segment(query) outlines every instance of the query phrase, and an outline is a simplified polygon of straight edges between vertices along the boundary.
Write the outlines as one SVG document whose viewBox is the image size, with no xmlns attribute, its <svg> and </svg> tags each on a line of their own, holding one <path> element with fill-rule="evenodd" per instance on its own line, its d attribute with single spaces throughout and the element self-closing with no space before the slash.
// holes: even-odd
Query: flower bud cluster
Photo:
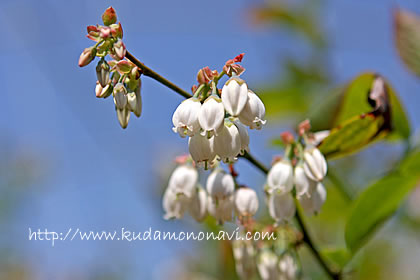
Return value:
<svg viewBox="0 0 420 280">
<path fill-rule="evenodd" d="M 284 158 L 275 162 L 269 172 L 267 176 L 266 186 L 265 190 L 268 196 L 267 202 L 270 215 L 276 222 L 280 222 L 292 219 L 296 211 L 295 196 L 307 214 L 318 214 L 321 208 L 326 199 L 326 191 L 322 181 L 327 172 L 327 162 L 321 152 L 314 146 L 307 136 L 307 131 L 299 139 L 306 139 L 305 144 L 300 140 L 295 143 L 292 133 L 283 133 L 282 138 L 287 146 L 285 153 Z"/>
<path fill-rule="evenodd" d="M 126 128 L 130 118 L 131 112 L 139 118 L 142 111 L 142 103 L 140 91 L 141 85 L 140 75 L 142 71 L 130 61 L 125 60 L 126 50 L 124 43 L 122 41 L 123 33 L 122 28 L 120 23 L 116 24 L 117 20 L 116 14 L 114 9 L 110 7 L 103 13 L 102 18 L 104 25 L 87 26 L 88 38 L 96 42 L 95 45 L 84 50 L 81 55 L 79 61 L 79 67 L 87 66 L 95 57 L 99 57 L 100 59 L 96 67 L 97 80 L 95 89 L 96 97 L 101 98 L 106 98 L 113 94 L 117 118 L 122 128 Z M 109 54 L 113 60 L 107 61 L 104 58 Z"/>
<path fill-rule="evenodd" d="M 200 70 L 197 75 L 197 79 L 200 85 L 194 88 L 194 96 L 182 102 L 176 109 L 173 115 L 172 122 L 174 126 L 172 130 L 182 137 L 189 137 L 189 151 L 197 165 L 204 165 L 206 169 L 218 160 L 228 163 L 234 163 L 239 155 L 249 151 L 249 137 L 246 125 L 251 129 L 261 129 L 265 122 L 265 106 L 261 100 L 239 76 L 244 70 L 241 66 L 235 63 L 242 60 L 243 54 L 233 59 L 228 61 L 220 74 L 216 71 L 206 67 Z M 221 90 L 217 88 L 218 81 L 225 74 L 230 76 Z"/>
<path fill-rule="evenodd" d="M 206 190 L 199 185 L 199 179 L 198 172 L 190 158 L 176 168 L 170 177 L 168 186 L 163 197 L 163 206 L 166 219 L 174 218 L 181 219 L 187 211 L 196 221 L 200 222 L 204 220 L 208 214 L 214 217 L 220 223 L 233 220 L 233 215 L 235 212 L 239 219 L 248 218 L 252 217 L 258 211 L 258 199 L 255 191 L 247 187 L 236 188 L 236 184 L 233 176 L 221 169 L 214 169 L 208 177 L 206 183 Z"/>
</svg>

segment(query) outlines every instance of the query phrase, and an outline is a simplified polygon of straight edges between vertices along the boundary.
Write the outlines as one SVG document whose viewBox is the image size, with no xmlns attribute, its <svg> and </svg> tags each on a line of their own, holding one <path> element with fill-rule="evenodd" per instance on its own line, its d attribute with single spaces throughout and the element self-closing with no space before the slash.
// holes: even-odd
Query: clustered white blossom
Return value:
<svg viewBox="0 0 420 280">
<path fill-rule="evenodd" d="M 268 197 L 267 202 L 270 215 L 277 223 L 290 220 L 295 216 L 296 208 L 294 196 L 298 200 L 304 211 L 308 214 L 318 214 L 326 199 L 326 191 L 322 181 L 326 175 L 327 171 L 327 163 L 325 158 L 319 150 L 313 144 L 314 135 L 307 135 L 306 131 L 302 138 L 306 139 L 306 146 L 300 142 L 294 142 L 292 134 L 287 133 L 285 138 L 290 139 L 285 141 L 287 145 L 284 158 L 276 161 L 272 166 L 267 176 L 265 191 Z"/>
<path fill-rule="evenodd" d="M 258 255 L 257 266 L 260 276 L 262 280 L 292 280 L 297 279 L 298 271 L 298 266 L 295 258 L 288 254 L 281 255 L 280 257 L 270 250 L 264 250 Z"/>
<path fill-rule="evenodd" d="M 239 219 L 249 218 L 256 214 L 258 207 L 258 198 L 255 191 L 246 187 L 237 187 L 233 176 L 220 168 L 215 168 L 208 177 L 206 183 L 206 190 L 199 185 L 199 179 L 198 172 L 192 160 L 188 159 L 173 171 L 163 197 L 163 207 L 165 212 L 164 219 L 169 219 L 174 218 L 181 219 L 187 211 L 193 218 L 199 222 L 203 221 L 208 215 L 213 216 L 220 223 L 233 220 L 234 213 Z"/>
<path fill-rule="evenodd" d="M 239 76 L 245 70 L 236 63 L 242 60 L 243 55 L 239 55 L 234 59 L 227 62 L 221 75 L 207 67 L 200 70 L 197 76 L 200 86 L 194 88 L 194 96 L 182 102 L 176 109 L 172 117 L 173 130 L 183 138 L 188 136 L 189 151 L 193 159 L 198 166 L 204 165 L 205 169 L 214 164 L 217 159 L 229 164 L 236 161 L 237 157 L 249 151 L 249 137 L 246 125 L 251 129 L 261 129 L 266 122 L 265 117 L 265 107 L 261 100 Z M 230 76 L 220 91 L 217 87 L 218 81 L 225 74 Z"/>
</svg>

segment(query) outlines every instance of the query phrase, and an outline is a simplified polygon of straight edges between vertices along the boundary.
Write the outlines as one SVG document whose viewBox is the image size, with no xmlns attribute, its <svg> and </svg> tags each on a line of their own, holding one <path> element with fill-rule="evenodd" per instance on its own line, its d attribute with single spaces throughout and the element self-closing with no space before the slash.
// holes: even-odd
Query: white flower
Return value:
<svg viewBox="0 0 420 280">
<path fill-rule="evenodd" d="M 97 80 L 95 90 L 96 97 L 101 98 L 105 98 L 109 96 L 112 92 L 112 90 L 110 84 L 108 84 L 104 87 L 101 86 Z"/>
<path fill-rule="evenodd" d="M 197 182 L 198 182 L 198 173 L 196 169 L 190 165 L 184 164 L 177 167 L 173 172 L 169 180 L 168 188 L 172 189 L 174 193 L 178 195 L 180 194 L 184 195 L 189 198 L 193 197 L 195 195 Z"/>
<path fill-rule="evenodd" d="M 258 255 L 257 266 L 259 274 L 262 280 L 278 280 L 282 279 L 281 276 L 279 267 L 278 258 L 274 253 L 268 250 L 264 250 Z"/>
<path fill-rule="evenodd" d="M 217 134 L 217 132 L 222 125 L 223 127 L 225 113 L 223 103 L 222 105 L 221 99 L 215 96 L 211 95 L 204 102 L 201 107 L 199 115 L 199 123 L 203 131 L 202 135 L 207 135 L 207 137 L 211 137 L 213 134 Z"/>
<path fill-rule="evenodd" d="M 273 190 L 277 190 L 283 192 L 290 192 L 293 187 L 293 169 L 292 164 L 286 160 L 282 160 L 275 163 L 270 170 L 267 176 L 267 184 L 269 188 L 269 191 Z"/>
<path fill-rule="evenodd" d="M 248 98 L 248 89 L 247 84 L 243 80 L 238 77 L 232 77 L 227 81 L 223 87 L 221 96 L 224 107 L 229 114 L 233 116 L 238 116 L 244 108 L 247 102 Z"/>
<path fill-rule="evenodd" d="M 173 114 L 172 121 L 174 126 L 172 131 L 179 133 L 180 137 L 192 136 L 200 130 L 200 125 L 198 119 L 201 107 L 201 104 L 198 98 L 193 97 L 183 101 L 177 108 Z"/>
<path fill-rule="evenodd" d="M 297 197 L 299 197 L 305 195 L 311 196 L 310 195 L 312 191 L 315 187 L 317 183 L 318 182 L 314 181 L 307 177 L 305 170 L 304 172 L 303 164 L 299 164 L 295 167 L 294 172 L 294 183 Z"/>
<path fill-rule="evenodd" d="M 319 131 L 312 134 L 312 138 L 309 138 L 308 140 L 308 144 L 315 146 L 319 145 L 325 138 L 329 136 L 330 132 L 330 130 L 322 130 L 324 131 Z"/>
<path fill-rule="evenodd" d="M 282 276 L 281 280 L 293 280 L 297 279 L 298 266 L 294 258 L 289 254 L 285 254 L 280 258 L 279 262 L 279 266 L 280 272 Z"/>
<path fill-rule="evenodd" d="M 182 195 L 177 195 L 171 188 L 167 188 L 164 194 L 162 203 L 165 213 L 164 218 L 166 219 L 170 219 L 174 218 L 179 219 L 183 217 L 184 213 L 187 209 L 189 204 L 189 199 L 186 197 Z"/>
<path fill-rule="evenodd" d="M 248 101 L 244 108 L 239 116 L 240 121 L 244 124 L 248 126 L 252 129 L 261 129 L 264 124 L 265 126 L 266 120 L 264 120 L 265 116 L 265 107 L 263 103 L 259 97 L 252 91 L 248 89 Z"/>
<path fill-rule="evenodd" d="M 255 257 L 256 253 L 252 241 L 248 240 L 243 240 L 239 239 L 232 242 L 233 251 L 233 255 L 235 260 L 235 265 L 236 271 L 240 278 L 244 280 L 251 279 L 255 272 L 256 263 L 255 262 Z"/>
<path fill-rule="evenodd" d="M 236 126 L 238 128 L 239 136 L 240 134 L 241 144 L 240 153 L 242 156 L 245 152 L 249 152 L 249 141 L 250 143 L 248 131 L 245 125 L 244 125 L 237 119 L 236 118 L 233 122 Z"/>
<path fill-rule="evenodd" d="M 296 208 L 295 203 L 293 197 L 290 193 L 281 193 L 277 191 L 273 191 L 273 193 L 269 195 L 267 203 L 270 215 L 275 221 L 279 223 L 285 220 L 291 220 L 295 214 Z"/>
<path fill-rule="evenodd" d="M 125 109 L 126 106 L 128 101 L 127 98 L 126 93 L 127 95 L 127 91 L 126 89 L 122 83 L 118 83 L 114 88 L 113 94 L 114 96 L 114 100 L 115 106 L 119 109 Z"/>
<path fill-rule="evenodd" d="M 215 153 L 219 156 L 222 161 L 226 163 L 232 163 L 237 160 L 237 156 L 240 154 L 241 148 L 241 138 L 237 127 L 233 123 L 229 121 L 225 121 L 224 126 L 219 130 L 217 135 L 215 135 L 214 140 L 214 149 Z"/>
<path fill-rule="evenodd" d="M 188 143 L 189 147 L 189 151 L 193 160 L 195 161 L 198 166 L 204 165 L 207 170 L 207 165 L 212 163 L 216 156 L 214 149 L 214 137 L 208 139 L 207 137 L 200 134 L 196 134 L 190 138 Z"/>
<path fill-rule="evenodd" d="M 128 108 L 138 117 L 140 117 L 142 112 L 142 100 L 140 92 L 140 87 L 138 87 L 136 91 L 128 93 L 127 96 Z"/>
<path fill-rule="evenodd" d="M 211 215 L 221 224 L 226 221 L 232 221 L 232 213 L 234 208 L 233 197 L 234 196 L 230 196 L 223 199 L 218 199 L 214 198 L 210 195 L 208 198 L 208 211 L 210 215 Z"/>
<path fill-rule="evenodd" d="M 235 187 L 235 183 L 233 178 L 231 174 L 226 173 L 223 169 L 216 169 L 208 176 L 206 184 L 206 188 L 209 195 L 214 198 L 220 200 L 224 199 L 233 195 Z"/>
<path fill-rule="evenodd" d="M 127 127 L 130 117 L 130 112 L 127 107 L 122 108 L 124 109 L 118 109 L 120 108 L 116 107 L 117 118 L 122 128 L 124 129 Z"/>
<path fill-rule="evenodd" d="M 249 188 L 239 188 L 235 193 L 234 200 L 236 212 L 237 212 L 238 216 L 253 216 L 257 212 L 259 204 L 257 195 L 255 191 L 253 189 Z"/>
<path fill-rule="evenodd" d="M 207 209 L 208 197 L 206 191 L 200 186 L 196 188 L 196 192 L 194 196 L 192 198 L 189 207 L 189 212 L 194 219 L 198 222 L 201 222 L 206 218 L 207 214 Z"/>
<path fill-rule="evenodd" d="M 304 169 L 306 173 L 307 176 L 311 179 L 315 181 L 322 181 L 325 176 L 327 172 L 327 163 L 324 156 L 322 154 L 318 149 L 312 146 L 307 146 L 304 151 L 303 155 L 304 159 Z"/>
<path fill-rule="evenodd" d="M 317 214 L 321 211 L 320 210 L 326 199 L 326 190 L 324 186 L 321 182 L 318 182 L 315 188 L 310 195 L 304 195 L 300 197 L 298 197 L 298 199 L 301 205 L 305 212 L 309 215 L 313 214 Z"/>
</svg>

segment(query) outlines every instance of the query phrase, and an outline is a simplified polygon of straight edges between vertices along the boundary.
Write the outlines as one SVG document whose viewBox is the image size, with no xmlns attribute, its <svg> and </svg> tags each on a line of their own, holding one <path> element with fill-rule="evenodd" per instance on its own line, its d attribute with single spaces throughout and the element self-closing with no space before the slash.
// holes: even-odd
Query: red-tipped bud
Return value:
<svg viewBox="0 0 420 280">
<path fill-rule="evenodd" d="M 197 74 L 197 80 L 199 84 L 206 84 L 212 80 L 214 78 L 213 73 L 209 67 L 205 67 L 201 69 L 200 69 Z"/>
<path fill-rule="evenodd" d="M 311 128 L 310 121 L 307 119 L 305 120 L 298 125 L 298 132 L 301 137 L 303 135 L 310 131 Z"/>
<path fill-rule="evenodd" d="M 108 26 L 112 24 L 116 23 L 117 19 L 117 16 L 115 11 L 112 7 L 108 7 L 110 8 L 106 9 L 102 16 L 103 23 Z"/>
<path fill-rule="evenodd" d="M 123 37 L 123 31 L 120 21 L 118 24 L 114 24 L 110 25 L 111 31 L 111 33 L 113 37 L 122 39 Z"/>
<path fill-rule="evenodd" d="M 245 68 L 238 64 L 229 64 L 227 63 L 234 60 L 229 60 L 223 68 L 227 75 L 231 77 L 233 75 L 235 75 L 240 76 L 245 70 Z"/>
<path fill-rule="evenodd" d="M 294 137 L 292 133 L 287 131 L 282 133 L 281 132 L 281 136 L 280 134 L 282 140 L 285 145 L 288 145 L 293 143 L 294 141 Z"/>
<path fill-rule="evenodd" d="M 89 47 L 84 50 L 80 56 L 79 61 L 78 63 L 80 67 L 83 67 L 87 65 L 95 58 L 96 52 L 96 48 L 92 47 Z"/>
<path fill-rule="evenodd" d="M 240 54 L 233 59 L 233 62 L 241 62 L 243 58 L 245 53 L 242 53 Z"/>
<path fill-rule="evenodd" d="M 104 26 L 100 28 L 100 37 L 105 39 L 110 37 L 111 35 L 111 29 L 108 27 Z"/>
</svg>

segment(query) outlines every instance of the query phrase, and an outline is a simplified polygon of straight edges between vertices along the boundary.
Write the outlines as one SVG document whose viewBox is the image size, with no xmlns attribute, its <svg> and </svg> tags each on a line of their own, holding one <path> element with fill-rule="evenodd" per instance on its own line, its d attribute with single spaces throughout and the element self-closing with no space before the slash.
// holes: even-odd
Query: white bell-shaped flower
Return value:
<svg viewBox="0 0 420 280">
<path fill-rule="evenodd" d="M 225 113 L 223 104 L 220 98 L 214 95 L 210 95 L 204 102 L 201 107 L 199 115 L 199 123 L 203 131 L 202 135 L 206 135 L 208 138 L 217 133 L 218 130 L 223 126 Z"/>
<path fill-rule="evenodd" d="M 171 175 L 170 180 L 169 178 L 168 188 L 172 189 L 174 193 L 178 195 L 181 194 L 191 199 L 195 194 L 196 190 L 196 186 L 198 182 L 198 171 L 193 166 L 186 164 L 178 166 Z"/>
<path fill-rule="evenodd" d="M 206 191 L 200 186 L 196 188 L 196 192 L 194 196 L 191 199 L 189 207 L 189 212 L 194 219 L 198 222 L 201 222 L 206 218 L 207 214 L 207 209 L 208 197 Z"/>
<path fill-rule="evenodd" d="M 305 171 L 304 170 L 303 164 L 299 164 L 295 167 L 294 172 L 294 183 L 297 197 L 299 197 L 305 195 L 310 196 L 312 190 L 316 187 L 317 183 L 317 182 L 312 180 L 307 176 Z"/>
<path fill-rule="evenodd" d="M 234 116 L 238 116 L 244 108 L 248 100 L 248 89 L 247 84 L 243 80 L 238 77 L 234 76 L 227 81 L 223 87 L 221 96 L 223 104 L 225 109 L 230 115 Z"/>
<path fill-rule="evenodd" d="M 128 108 L 138 117 L 140 117 L 142 112 L 142 100 L 140 92 L 140 88 L 139 88 L 134 92 L 129 92 L 127 95 Z"/>
<path fill-rule="evenodd" d="M 235 208 L 237 215 L 246 217 L 247 216 L 253 216 L 257 212 L 259 204 L 257 195 L 255 191 L 253 189 L 249 188 L 240 188 L 235 191 L 234 201 L 235 207 Z"/>
<path fill-rule="evenodd" d="M 279 260 L 277 256 L 274 252 L 268 250 L 264 250 L 258 255 L 257 264 L 258 271 L 260 276 L 262 280 L 278 280 L 282 279 L 279 267 Z"/>
<path fill-rule="evenodd" d="M 267 202 L 270 216 L 278 223 L 287 220 L 291 220 L 295 214 L 296 210 L 296 206 L 291 192 L 283 193 L 277 191 L 273 191 L 269 196 Z"/>
<path fill-rule="evenodd" d="M 125 107 L 122 109 L 116 107 L 117 118 L 119 122 L 121 127 L 124 129 L 128 126 L 129 121 L 130 117 L 130 110 L 126 107 Z"/>
<path fill-rule="evenodd" d="M 245 125 L 244 125 L 237 119 L 236 119 L 232 122 L 237 126 L 241 141 L 241 146 L 240 153 L 242 156 L 245 152 L 249 152 L 249 146 L 250 140 L 249 136 L 248 131 Z"/>
<path fill-rule="evenodd" d="M 320 210 L 326 199 L 326 194 L 327 196 L 326 190 L 324 186 L 320 181 L 316 185 L 315 189 L 310 195 L 304 195 L 298 198 L 299 201 L 306 214 L 310 215 L 317 214 L 321 211 Z"/>
<path fill-rule="evenodd" d="M 256 251 L 251 240 L 239 239 L 232 242 L 234 261 L 235 259 L 235 265 L 236 271 L 239 276 L 239 278 L 244 280 L 248 279 L 252 279 L 252 277 L 255 273 L 256 265 L 255 261 Z"/>
<path fill-rule="evenodd" d="M 244 124 L 248 126 L 252 129 L 259 129 L 263 128 L 261 127 L 266 124 L 266 120 L 264 120 L 265 116 L 265 108 L 264 104 L 258 96 L 252 91 L 248 89 L 248 101 L 244 108 L 239 116 L 240 121 Z"/>
<path fill-rule="evenodd" d="M 113 95 L 114 97 L 114 101 L 116 108 L 117 108 L 121 110 L 125 108 L 126 108 L 127 102 L 128 102 L 127 97 L 127 91 L 125 87 L 121 82 L 114 87 Z"/>
<path fill-rule="evenodd" d="M 216 156 L 214 149 L 214 137 L 208 139 L 207 137 L 200 134 L 196 134 L 189 138 L 188 147 L 189 145 L 189 152 L 192 158 L 198 166 L 203 166 L 207 169 L 208 165 L 212 163 Z"/>
<path fill-rule="evenodd" d="M 206 184 L 206 188 L 209 195 L 214 198 L 220 200 L 224 199 L 233 195 L 235 187 L 234 179 L 232 175 L 227 173 L 221 169 L 216 169 L 208 176 Z"/>
<path fill-rule="evenodd" d="M 100 60 L 97 65 L 96 67 L 96 71 L 97 77 L 99 83 L 102 87 L 106 87 L 110 80 L 109 78 L 110 74 L 110 67 L 106 61 L 104 60 Z"/>
<path fill-rule="evenodd" d="M 293 171 L 293 167 L 290 161 L 286 160 L 282 160 L 275 163 L 270 170 L 267 176 L 267 182 L 268 190 L 271 191 L 275 190 L 286 193 L 291 191 L 293 187 L 294 176 Z"/>
<path fill-rule="evenodd" d="M 222 224 L 226 221 L 232 221 L 232 215 L 234 208 L 233 197 L 231 194 L 231 196 L 220 199 L 214 198 L 211 196 L 208 197 L 208 213 L 212 216 L 221 224 Z"/>
<path fill-rule="evenodd" d="M 173 126 L 174 124 L 173 131 L 179 134 L 181 137 L 192 136 L 196 133 L 198 133 L 200 129 L 199 119 L 199 115 L 201 107 L 201 104 L 198 98 L 193 97 L 183 101 L 177 108 L 174 113 L 172 118 Z"/>
<path fill-rule="evenodd" d="M 236 161 L 237 157 L 240 153 L 241 149 L 241 137 L 238 128 L 233 123 L 228 120 L 226 120 L 223 127 L 219 130 L 217 135 L 215 135 L 214 140 L 214 150 L 217 156 L 219 156 L 222 161 L 226 163 L 232 163 Z"/>
<path fill-rule="evenodd" d="M 311 179 L 315 181 L 322 181 L 325 176 L 327 173 L 327 163 L 325 158 L 320 151 L 316 148 L 312 146 L 307 146 L 304 151 L 303 155 L 304 161 L 304 169 L 306 173 L 307 176 Z"/>
<path fill-rule="evenodd" d="M 189 205 L 189 198 L 183 195 L 177 195 L 171 188 L 167 188 L 164 194 L 162 202 L 163 208 L 165 212 L 164 217 L 166 219 L 174 219 L 172 218 L 178 219 L 182 218 Z"/>
<path fill-rule="evenodd" d="M 285 254 L 280 258 L 279 262 L 279 266 L 280 272 L 282 276 L 281 280 L 293 280 L 297 279 L 298 270 L 298 266 L 296 260 L 289 254 Z"/>
</svg>

